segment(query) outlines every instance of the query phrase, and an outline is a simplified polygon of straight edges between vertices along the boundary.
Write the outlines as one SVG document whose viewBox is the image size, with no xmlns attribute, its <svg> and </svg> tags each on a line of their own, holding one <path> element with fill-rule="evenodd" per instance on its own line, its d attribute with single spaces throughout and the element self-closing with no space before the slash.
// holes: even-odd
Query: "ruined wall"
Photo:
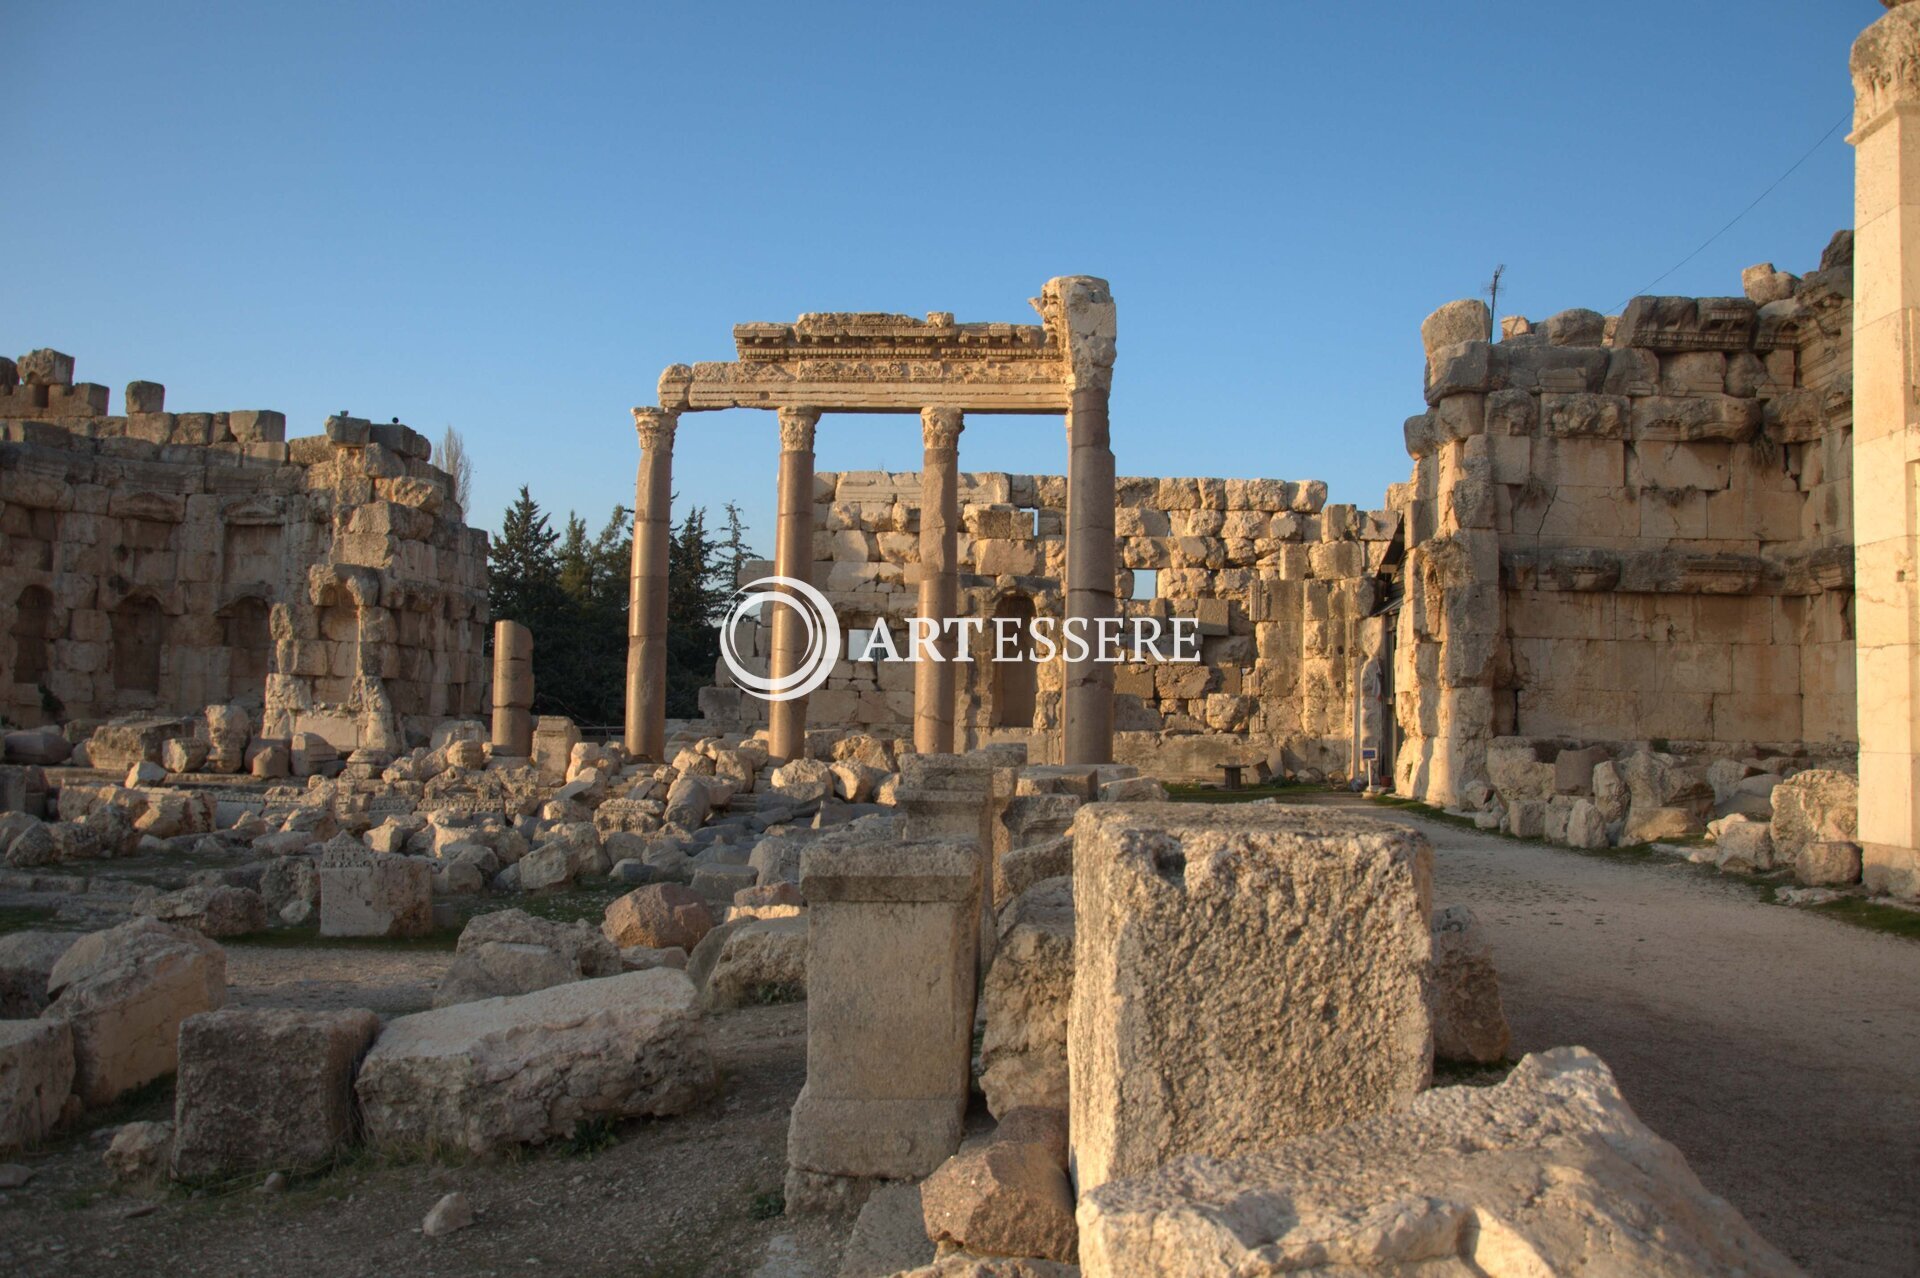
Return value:
<svg viewBox="0 0 1920 1278">
<path fill-rule="evenodd" d="M 331 418 L 323 436 L 286 441 L 284 416 L 275 412 L 168 413 L 160 385 L 138 381 L 127 387 L 125 414 L 109 416 L 106 387 L 74 383 L 72 358 L 41 350 L 0 364 L 0 565 L 0 715 L 27 725 L 147 711 L 184 712 L 235 700 L 266 710 L 266 736 L 314 730 L 346 749 L 396 735 L 407 720 L 478 714 L 485 703 L 485 533 L 467 528 L 423 437 L 401 425 Z"/>
<path fill-rule="evenodd" d="M 1535 325 L 1511 319 L 1498 343 L 1484 340 L 1488 313 L 1478 302 L 1450 304 L 1426 321 L 1428 411 L 1405 424 L 1414 477 L 1389 495 L 1409 529 L 1398 642 L 1399 790 L 1436 802 L 1457 803 L 1466 784 L 1484 778 L 1488 742 L 1514 736 L 1595 742 L 1665 740 L 1676 749 L 1847 752 L 1855 739 L 1851 543 L 1851 233 L 1842 233 L 1805 280 L 1761 267 L 1747 273 L 1745 298 L 1637 298 L 1619 318 L 1576 309 Z"/>
<path fill-rule="evenodd" d="M 1286 748 L 1294 765 L 1344 775 L 1350 767 L 1361 622 L 1383 604 L 1398 517 L 1325 503 L 1325 484 L 1271 480 L 1122 478 L 1117 481 L 1117 588 L 1122 616 L 1197 617 L 1202 638 L 1199 665 L 1145 660 L 1116 667 L 1116 756 L 1167 775 L 1217 776 L 1216 763 L 1262 760 Z M 918 473 L 848 472 L 816 475 L 814 583 L 827 593 L 849 635 L 885 617 L 901 643 L 917 604 L 920 483 Z M 1066 484 L 1063 477 L 975 473 L 961 475 L 961 617 L 1063 616 Z M 959 668 L 956 715 L 968 747 L 1003 740 L 1024 740 L 1037 761 L 1057 742 L 1061 718 L 1062 663 L 992 663 L 990 630 L 974 643 L 974 661 Z M 909 663 L 842 660 L 808 704 L 808 726 L 908 734 L 913 709 L 913 670 Z M 727 687 L 724 668 L 702 701 L 711 719 L 736 724 L 753 721 L 765 706 Z M 763 624 L 751 650 L 765 655 L 769 639 Z"/>
</svg>

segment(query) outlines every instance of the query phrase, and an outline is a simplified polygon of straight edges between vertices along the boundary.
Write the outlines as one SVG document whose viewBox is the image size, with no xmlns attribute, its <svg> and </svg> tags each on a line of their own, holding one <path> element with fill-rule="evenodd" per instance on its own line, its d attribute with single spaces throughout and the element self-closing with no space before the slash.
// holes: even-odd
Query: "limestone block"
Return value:
<svg viewBox="0 0 1920 1278">
<path fill-rule="evenodd" d="M 1487 774 L 1493 789 L 1509 804 L 1529 799 L 1543 803 L 1557 792 L 1558 775 L 1555 763 L 1540 756 L 1553 753 L 1553 747 L 1542 747 L 1524 738 L 1503 738 L 1490 743 L 1487 749 Z"/>
<path fill-rule="evenodd" d="M 926 1235 L 941 1246 L 963 1249 L 969 1255 L 1036 1257 L 1070 1264 L 1078 1254 L 1072 1185 L 1053 1151 L 1043 1142 L 1000 1137 L 996 1136 L 962 1149 L 926 1179 L 920 1188 Z"/>
<path fill-rule="evenodd" d="M 245 935 L 266 930 L 268 913 L 261 893 L 248 888 L 224 884 L 194 884 L 172 892 L 159 895 L 137 904 L 135 912 L 215 938 Z"/>
<path fill-rule="evenodd" d="M 386 1025 L 362 1064 L 355 1086 L 370 1144 L 389 1149 L 459 1148 L 477 1154 L 567 1137 L 584 1121 L 681 1113 L 710 1093 L 718 1082 L 691 981 L 677 970 L 662 967 L 548 988 L 516 997 L 484 1000 L 397 1018 Z"/>
<path fill-rule="evenodd" d="M 1584 798 L 1575 798 L 1568 812 L 1565 842 L 1568 847 L 1590 850 L 1606 848 L 1610 844 L 1607 821 L 1594 801 Z"/>
<path fill-rule="evenodd" d="M 1081 1272 L 1088 1278 L 1194 1278 L 1225 1273 L 1284 1272 L 1314 1275 L 1397 1273 L 1746 1275 L 1785 1278 L 1801 1271 L 1756 1234 L 1732 1207 L 1703 1188 L 1679 1152 L 1635 1117 L 1602 1060 L 1580 1047 L 1528 1055 L 1498 1087 L 1446 1087 L 1418 1095 L 1407 1109 L 1226 1161 L 1189 1157 L 1139 1179 L 1110 1183 L 1083 1195 L 1078 1212 Z"/>
<path fill-rule="evenodd" d="M 1839 771 L 1816 769 L 1797 773 L 1772 790 L 1771 837 L 1779 863 L 1797 865 L 1805 848 L 1818 842 L 1858 842 L 1858 780 Z"/>
<path fill-rule="evenodd" d="M 192 737 L 195 733 L 193 721 L 182 718 L 133 718 L 113 721 L 96 728 L 88 740 L 87 749 L 90 766 L 112 772 L 124 772 L 142 762 L 160 763 L 165 741 L 175 737 Z"/>
<path fill-rule="evenodd" d="M 1632 400 L 1631 434 L 1634 439 L 1681 441 L 1715 440 L 1735 442 L 1749 438 L 1761 422 L 1760 401 L 1721 395 L 1692 396 L 1681 398 L 1661 394 Z"/>
<path fill-rule="evenodd" d="M 1800 848 L 1793 862 L 1794 875 L 1798 882 L 1811 886 L 1845 886 L 1860 882 L 1862 875 L 1862 850 L 1856 842 L 1831 840 L 1810 842 Z"/>
<path fill-rule="evenodd" d="M 227 1177 L 265 1169 L 304 1170 L 323 1165 L 357 1137 L 351 1077 L 355 1067 L 379 1030 L 378 1016 L 367 1010 L 226 1009 L 188 1017 L 180 1029 L 171 1170 L 174 1178 Z"/>
<path fill-rule="evenodd" d="M 616 947 L 681 948 L 690 953 L 717 922 L 704 899 L 689 888 L 669 882 L 640 887 L 610 903 L 605 911 L 601 931 Z"/>
<path fill-rule="evenodd" d="M 217 944 L 194 932 L 149 919 L 136 920 L 82 937 L 56 962 L 47 986 L 51 1001 L 43 1016 L 67 1021 L 73 1032 L 76 1069 L 74 1090 L 85 1105 L 97 1106 L 174 1070 L 177 1058 L 177 1034 L 180 1023 L 193 1014 L 220 1008 L 226 1000 L 225 954 Z"/>
<path fill-rule="evenodd" d="M 57 962 L 78 939 L 78 934 L 29 930 L 0 935 L 0 1020 L 37 1017 L 48 1003 L 47 982 Z"/>
<path fill-rule="evenodd" d="M 62 1019 L 0 1020 L 0 1155 L 37 1144 L 56 1127 L 73 1086 L 76 1065 L 72 1027 Z"/>
<path fill-rule="evenodd" d="M 1424 992 L 1428 965 L 1431 853 L 1424 839 L 1410 830 L 1344 813 L 1169 804 L 1087 805 L 1074 827 L 1075 971 L 1069 1034 L 1073 1143 L 1081 1192 L 1192 1152 L 1223 1156 L 1289 1139 L 1404 1102 L 1427 1083 L 1433 1042 Z M 1255 1005 L 1266 1010 L 1255 1020 L 1240 1009 Z"/>
<path fill-rule="evenodd" d="M 532 758 L 542 780 L 553 785 L 563 784 L 572 749 L 581 741 L 579 730 L 570 719 L 559 716 L 541 716 L 536 720 L 532 744 Z"/>
<path fill-rule="evenodd" d="M 800 999 L 806 997 L 808 921 L 802 914 L 789 917 L 752 918 L 728 932 L 703 987 L 707 1007 L 730 1008 L 752 1004 Z"/>
<path fill-rule="evenodd" d="M 1067 1030 L 1073 982 L 1073 942 L 1074 924 L 1071 877 L 1049 878 L 1021 891 L 1001 912 L 998 924 L 998 943 L 980 995 L 986 1026 L 980 1052 L 980 1085 L 990 1112 L 998 1118 L 1025 1107 L 1065 1109 L 1068 1103 Z"/>
<path fill-rule="evenodd" d="M 316 868 L 320 892 L 320 935 L 392 937 L 424 936 L 432 931 L 433 864 L 428 858 L 336 850 L 329 846 Z"/>
<path fill-rule="evenodd" d="M 1718 867 L 1742 872 L 1751 872 L 1769 869 L 1775 864 L 1775 856 L 1767 822 L 1732 814 L 1709 823 L 1708 832 L 1713 838 L 1712 860 Z"/>
<path fill-rule="evenodd" d="M 486 998 L 523 994 L 567 982 L 618 974 L 623 969 L 617 948 L 598 930 L 583 921 L 564 923 L 542 919 L 515 908 L 478 915 L 465 926 L 457 943 L 455 959 L 436 989 L 433 1006 L 439 1007 Z"/>
</svg>

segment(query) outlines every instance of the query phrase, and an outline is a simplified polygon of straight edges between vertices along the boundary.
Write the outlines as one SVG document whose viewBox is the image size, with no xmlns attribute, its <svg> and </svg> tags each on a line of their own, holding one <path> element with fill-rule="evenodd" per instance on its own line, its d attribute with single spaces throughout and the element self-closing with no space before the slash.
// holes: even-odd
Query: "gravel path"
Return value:
<svg viewBox="0 0 1920 1278">
<path fill-rule="evenodd" d="M 1489 930 L 1517 1054 L 1563 1044 L 1587 1045 L 1608 1061 L 1640 1117 L 1680 1148 L 1705 1184 L 1732 1202 L 1762 1234 L 1816 1275 L 1920 1274 L 1920 944 L 1762 901 L 1750 888 L 1686 865 L 1629 863 L 1491 836 L 1370 806 L 1370 812 L 1419 827 L 1435 846 L 1436 905 L 1467 904 Z"/>
</svg>

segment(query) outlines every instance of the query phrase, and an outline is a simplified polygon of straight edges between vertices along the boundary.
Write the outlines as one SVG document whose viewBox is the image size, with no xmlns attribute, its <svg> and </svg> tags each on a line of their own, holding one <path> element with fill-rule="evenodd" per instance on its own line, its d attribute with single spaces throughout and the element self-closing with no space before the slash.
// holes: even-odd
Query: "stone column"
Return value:
<svg viewBox="0 0 1920 1278">
<path fill-rule="evenodd" d="M 1860 751 L 1858 828 L 1865 882 L 1873 890 L 1920 898 L 1920 623 L 1920 511 L 1920 253 L 1920 3 L 1897 4 L 1855 41 L 1850 62 L 1856 101 L 1851 142 L 1856 149 L 1853 363 L 1853 494 L 1856 571 L 1857 714 Z"/>
<path fill-rule="evenodd" d="M 917 614 L 942 626 L 958 612 L 957 540 L 958 520 L 958 479 L 957 442 L 964 425 L 959 409 L 931 408 L 922 410 L 923 442 L 922 498 L 919 537 L 920 575 Z M 943 661 L 915 663 L 914 743 L 916 751 L 924 754 L 949 753 L 956 749 L 955 713 L 956 673 L 952 661 L 958 655 L 956 636 L 943 630 L 935 646 Z"/>
<path fill-rule="evenodd" d="M 491 744 L 496 755 L 526 758 L 531 755 L 533 726 L 531 711 L 534 687 L 531 665 L 532 641 L 530 630 L 520 623 L 504 620 L 495 623 L 492 687 L 493 710 Z"/>
<path fill-rule="evenodd" d="M 1114 459 L 1110 446 L 1108 406 L 1115 349 L 1115 309 L 1107 282 L 1090 277 L 1065 277 L 1049 281 L 1043 293 L 1042 311 L 1050 331 L 1062 345 L 1067 364 L 1069 465 L 1068 472 L 1066 611 L 1068 621 L 1087 626 L 1090 646 L 1096 638 L 1090 626 L 1100 618 L 1115 616 Z M 1065 721 L 1062 762 L 1071 764 L 1112 762 L 1113 666 L 1090 655 L 1086 660 L 1066 662 L 1063 707 Z"/>
<path fill-rule="evenodd" d="M 779 460 L 775 565 L 775 574 L 810 582 L 812 578 L 814 437 L 821 410 L 813 408 L 782 408 L 777 411 L 782 450 Z M 779 762 L 804 756 L 806 697 L 774 702 L 769 704 L 770 756 Z M 802 618 L 789 607 L 774 608 L 770 678 L 778 679 L 795 671 L 805 655 L 806 633 Z"/>
<path fill-rule="evenodd" d="M 672 449 L 678 414 L 664 409 L 635 407 L 632 411 L 642 453 L 637 475 L 631 577 L 624 744 L 628 757 L 665 763 L 667 587 Z"/>
</svg>

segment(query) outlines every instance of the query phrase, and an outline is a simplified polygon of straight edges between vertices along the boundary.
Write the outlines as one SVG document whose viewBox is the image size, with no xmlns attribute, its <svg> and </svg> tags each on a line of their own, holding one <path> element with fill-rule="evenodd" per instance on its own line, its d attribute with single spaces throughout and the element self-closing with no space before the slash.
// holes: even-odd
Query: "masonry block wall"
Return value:
<svg viewBox="0 0 1920 1278">
<path fill-rule="evenodd" d="M 1675 750 L 1733 754 L 1759 746 L 1844 754 L 1855 745 L 1851 479 L 1851 233 L 1841 233 L 1814 272 L 1802 279 L 1766 268 L 1748 272 L 1744 298 L 1638 297 L 1619 318 L 1568 310 L 1538 325 L 1510 319 L 1500 342 L 1486 341 L 1487 310 L 1477 302 L 1450 304 L 1426 322 L 1428 410 L 1405 425 L 1414 476 L 1389 496 L 1406 523 L 1405 603 L 1398 620 L 1398 789 L 1433 802 L 1456 803 L 1463 785 L 1484 777 L 1487 743 L 1511 736 L 1596 742 L 1665 741 Z"/>
<path fill-rule="evenodd" d="M 1350 767 L 1361 623 L 1388 600 L 1384 580 L 1397 549 L 1398 516 L 1327 504 L 1323 482 L 1137 477 L 1117 480 L 1117 586 L 1123 617 L 1197 618 L 1203 658 L 1197 665 L 1147 659 L 1123 662 L 1115 671 L 1118 758 L 1168 775 L 1217 776 L 1216 763 L 1253 761 L 1288 751 L 1294 765 L 1342 775 Z M 884 618 L 901 644 L 917 604 L 920 485 L 918 473 L 824 472 L 816 476 L 814 583 L 828 595 L 849 635 Z M 1066 482 L 1062 476 L 974 473 L 961 475 L 961 617 L 1063 617 Z M 957 682 L 956 718 L 970 746 L 1020 739 L 1038 761 L 1059 737 L 1062 663 L 994 663 L 991 632 L 982 632 Z M 845 659 L 808 703 L 808 725 L 906 735 L 913 716 L 913 671 L 907 663 Z M 755 721 L 760 704 L 726 686 L 725 670 L 703 701 L 711 719 L 742 726 Z M 766 652 L 765 626 L 746 648 Z"/>
<path fill-rule="evenodd" d="M 195 711 L 209 704 L 239 700 L 265 712 L 268 735 L 314 730 L 347 748 L 404 735 L 408 720 L 479 714 L 487 699 L 485 533 L 466 528 L 445 474 L 431 465 L 428 442 L 410 429 L 345 417 L 329 419 L 325 435 L 286 441 L 284 416 L 276 412 L 169 413 L 158 383 L 128 385 L 124 415 L 109 415 L 105 387 L 73 383 L 73 360 L 40 350 L 17 361 L 0 360 L 0 565 L 0 714 L 20 724 L 102 718 L 122 713 Z"/>
</svg>

